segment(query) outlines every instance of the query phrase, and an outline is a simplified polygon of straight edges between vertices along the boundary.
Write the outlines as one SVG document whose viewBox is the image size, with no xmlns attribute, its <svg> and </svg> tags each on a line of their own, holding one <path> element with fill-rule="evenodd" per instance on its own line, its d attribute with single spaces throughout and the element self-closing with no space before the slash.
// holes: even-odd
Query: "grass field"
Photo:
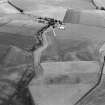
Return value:
<svg viewBox="0 0 105 105">
<path fill-rule="evenodd" d="M 99 58 L 97 48 L 105 41 L 105 37 L 104 35 L 105 31 L 104 28 L 100 27 L 92 27 L 85 25 L 69 24 L 65 24 L 66 29 L 62 31 L 57 29 L 55 31 L 56 35 L 57 35 L 54 41 L 50 47 L 43 53 L 41 60 L 42 67 L 44 68 L 44 74 L 40 77 L 37 79 L 33 79 L 33 80 L 30 84 L 30 91 L 31 91 L 34 98 L 34 99 L 38 105 L 73 105 L 79 99 L 97 82 L 98 78 L 99 67 L 98 62 Z M 41 26 L 42 25 L 40 25 L 36 23 L 34 24 L 32 20 L 26 19 L 26 17 L 20 15 L 16 16 L 11 15 L 13 21 L 4 25 L 2 24 L 3 22 L 0 23 L 0 60 L 2 61 L 3 56 L 6 54 L 8 49 L 9 45 L 13 45 L 23 49 L 28 49 L 33 46 L 34 41 L 33 36 Z M 65 12 L 67 8 L 85 9 L 89 9 L 93 10 L 94 6 L 92 5 L 91 0 L 39 0 L 41 1 L 33 0 L 12 0 L 14 4 L 18 5 L 20 7 L 26 11 L 24 12 L 31 13 L 37 15 L 53 17 L 60 19 L 63 19 Z M 105 84 L 103 80 L 101 84 L 99 87 L 94 94 L 93 94 L 87 99 L 86 100 L 87 105 L 104 105 L 104 88 Z M 1 8 L 0 13 L 2 13 L 2 9 Z M 4 23 L 6 22 L 4 19 Z"/>
<path fill-rule="evenodd" d="M 18 6 L 26 11 L 26 12 L 31 13 L 36 15 L 37 13 L 37 15 L 46 16 L 53 17 L 59 19 L 63 19 L 66 9 L 69 8 L 84 9 L 94 9 L 94 5 L 93 7 L 91 0 L 39 0 L 41 1 L 33 0 L 28 1 L 30 0 L 22 0 L 24 1 L 18 0 L 12 0 L 12 2 Z M 25 5 L 22 5 L 23 4 Z"/>
<path fill-rule="evenodd" d="M 83 61 L 98 61 L 99 59 L 98 53 L 98 49 L 100 46 L 104 41 L 104 35 L 105 31 L 104 28 L 95 27 L 91 27 L 86 25 L 72 24 L 66 24 L 66 29 L 64 30 L 60 30 L 56 29 L 55 32 L 57 36 L 56 37 L 53 41 L 52 45 L 48 47 L 48 49 L 47 50 L 43 52 L 41 60 L 42 62 L 47 61 Z M 13 45 L 24 49 L 28 49 L 31 48 L 34 43 L 34 39 L 33 38 L 34 34 L 28 35 L 30 34 L 24 34 L 28 32 L 23 31 L 25 32 L 21 32 L 22 29 L 19 31 L 20 28 L 19 29 L 16 25 L 16 29 L 12 28 L 7 28 L 10 26 L 5 26 L 3 29 L 3 26 L 0 30 L 0 44 L 1 44 L 0 48 L 2 49 L 0 52 L 1 53 L 6 50 L 5 49 L 4 47 L 4 51 L 2 45 Z M 16 33 L 15 30 L 18 29 L 18 31 Z M 27 30 L 31 31 L 28 27 Z M 3 31 L 7 30 L 6 31 L 6 32 Z M 33 28 L 32 30 L 34 31 Z M 38 30 L 37 28 L 36 31 Z"/>
<path fill-rule="evenodd" d="M 100 84 L 97 88 L 93 89 L 95 90 L 93 91 L 86 97 L 80 102 L 76 105 L 104 105 L 105 103 L 105 75 L 103 74 L 101 83 Z"/>
<path fill-rule="evenodd" d="M 96 62 L 88 62 L 90 61 L 85 62 L 81 62 L 77 61 L 79 62 L 61 62 L 43 63 L 42 65 L 44 69 L 44 74 L 39 79 L 35 80 L 34 79 L 30 85 L 30 89 L 35 100 L 38 105 L 72 105 L 82 96 L 97 82 L 98 77 L 97 73 L 98 75 L 99 68 Z M 87 66 L 90 67 L 88 70 Z"/>
</svg>

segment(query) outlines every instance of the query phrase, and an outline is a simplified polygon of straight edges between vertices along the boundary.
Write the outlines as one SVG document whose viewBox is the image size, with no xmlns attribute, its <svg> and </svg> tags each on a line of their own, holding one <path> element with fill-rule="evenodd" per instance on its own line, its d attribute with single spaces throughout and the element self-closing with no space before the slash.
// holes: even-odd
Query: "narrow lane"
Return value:
<svg viewBox="0 0 105 105">
<path fill-rule="evenodd" d="M 101 67 L 100 66 L 99 78 L 97 82 L 93 87 L 94 88 L 92 88 L 84 95 L 73 105 L 101 105 L 105 104 L 105 102 L 103 102 L 104 100 L 104 96 L 101 95 L 101 94 L 105 95 L 103 93 L 105 89 L 104 87 L 105 83 L 105 79 L 104 81 L 105 77 L 103 73 L 105 64 L 105 59 L 104 61 Z M 101 98 L 99 97 L 101 96 Z"/>
</svg>

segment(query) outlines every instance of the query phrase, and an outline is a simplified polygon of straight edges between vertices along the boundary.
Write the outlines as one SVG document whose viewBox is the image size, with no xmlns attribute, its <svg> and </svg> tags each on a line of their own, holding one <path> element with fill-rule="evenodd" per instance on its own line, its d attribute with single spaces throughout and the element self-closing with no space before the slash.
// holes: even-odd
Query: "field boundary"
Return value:
<svg viewBox="0 0 105 105">
<path fill-rule="evenodd" d="M 96 9 L 99 8 L 95 2 L 94 0 L 91 0 L 92 4 L 94 5 Z"/>
</svg>

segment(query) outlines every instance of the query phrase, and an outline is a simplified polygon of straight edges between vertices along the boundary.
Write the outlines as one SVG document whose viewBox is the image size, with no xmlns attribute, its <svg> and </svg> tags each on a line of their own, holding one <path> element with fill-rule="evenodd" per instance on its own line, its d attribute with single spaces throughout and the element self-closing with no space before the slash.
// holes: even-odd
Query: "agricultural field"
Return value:
<svg viewBox="0 0 105 105">
<path fill-rule="evenodd" d="M 36 80 L 34 79 L 30 85 L 30 89 L 35 100 L 37 104 L 42 105 L 50 104 L 53 105 L 72 105 L 76 103 L 87 91 L 95 85 L 99 77 L 98 78 L 99 66 L 96 62 L 82 61 L 76 61 L 72 62 L 68 61 L 70 62 L 59 62 L 43 63 L 42 66 L 44 69 L 44 74 L 40 78 Z"/>
<path fill-rule="evenodd" d="M 41 0 L 37 2 L 37 0 L 29 0 L 31 1 L 27 0 L 21 0 L 23 1 L 19 0 L 10 0 L 14 2 L 13 3 L 24 9 L 26 12 L 27 13 L 32 13 L 36 15 L 36 14 L 39 15 L 41 14 L 41 16 L 46 16 L 53 17 L 59 19 L 63 19 L 65 12 L 67 8 L 83 9 L 88 9 L 92 10 L 90 9 L 95 9 L 95 8 L 92 3 L 91 0 Z M 23 4 L 25 5 L 22 5 Z"/>
<path fill-rule="evenodd" d="M 51 45 L 42 53 L 41 59 L 41 63 L 43 70 L 43 72 L 39 78 L 34 78 L 30 84 L 29 87 L 33 97 L 37 105 L 73 105 L 90 89 L 96 84 L 99 78 L 99 74 L 100 69 L 99 60 L 100 58 L 98 50 L 105 40 L 105 31 L 104 27 L 92 26 L 81 24 L 77 24 L 67 23 L 65 24 L 65 28 L 64 30 L 54 29 L 56 36 L 53 40 Z M 39 29 L 43 27 L 44 25 L 36 22 L 31 18 L 28 17 L 21 14 L 10 14 L 9 12 L 12 11 L 8 9 L 9 17 L 5 12 L 7 10 L 5 9 L 2 12 L 2 6 L 0 6 L 0 17 L 1 15 L 0 22 L 0 63 L 2 66 L 2 61 L 7 61 L 6 57 L 9 58 L 8 56 L 13 56 L 10 58 L 18 58 L 18 55 L 22 58 L 20 53 L 18 54 L 13 50 L 9 49 L 10 46 L 15 46 L 22 49 L 23 50 L 29 50 L 35 42 L 34 37 Z M 49 17 L 58 19 L 63 20 L 63 19 L 68 8 L 72 8 L 82 10 L 91 10 L 89 11 L 95 10 L 95 8 L 92 3 L 91 0 L 39 0 L 41 1 L 33 0 L 11 0 L 14 4 L 23 9 L 25 13 L 31 14 L 39 16 L 47 16 Z M 90 94 L 89 95 L 83 102 L 78 104 L 79 105 L 104 105 L 104 93 L 105 89 L 104 88 L 105 84 L 104 75 L 103 76 L 102 81 L 95 91 L 94 93 Z M 102 26 L 104 26 L 104 21 L 103 17 L 105 16 L 101 14 L 101 19 L 103 19 L 100 24 L 102 23 Z M 29 57 L 28 61 L 32 64 L 32 53 L 30 53 L 31 57 L 31 61 Z M 15 62 L 11 61 L 15 64 L 20 63 L 19 59 Z M 48 35 L 53 34 L 55 33 L 50 32 L 52 33 L 48 33 Z M 5 8 L 8 7 L 6 4 Z M 26 63 L 25 60 L 24 63 Z M 1 18 L 4 17 L 6 18 Z M 97 23 L 98 25 L 98 20 Z"/>
</svg>

